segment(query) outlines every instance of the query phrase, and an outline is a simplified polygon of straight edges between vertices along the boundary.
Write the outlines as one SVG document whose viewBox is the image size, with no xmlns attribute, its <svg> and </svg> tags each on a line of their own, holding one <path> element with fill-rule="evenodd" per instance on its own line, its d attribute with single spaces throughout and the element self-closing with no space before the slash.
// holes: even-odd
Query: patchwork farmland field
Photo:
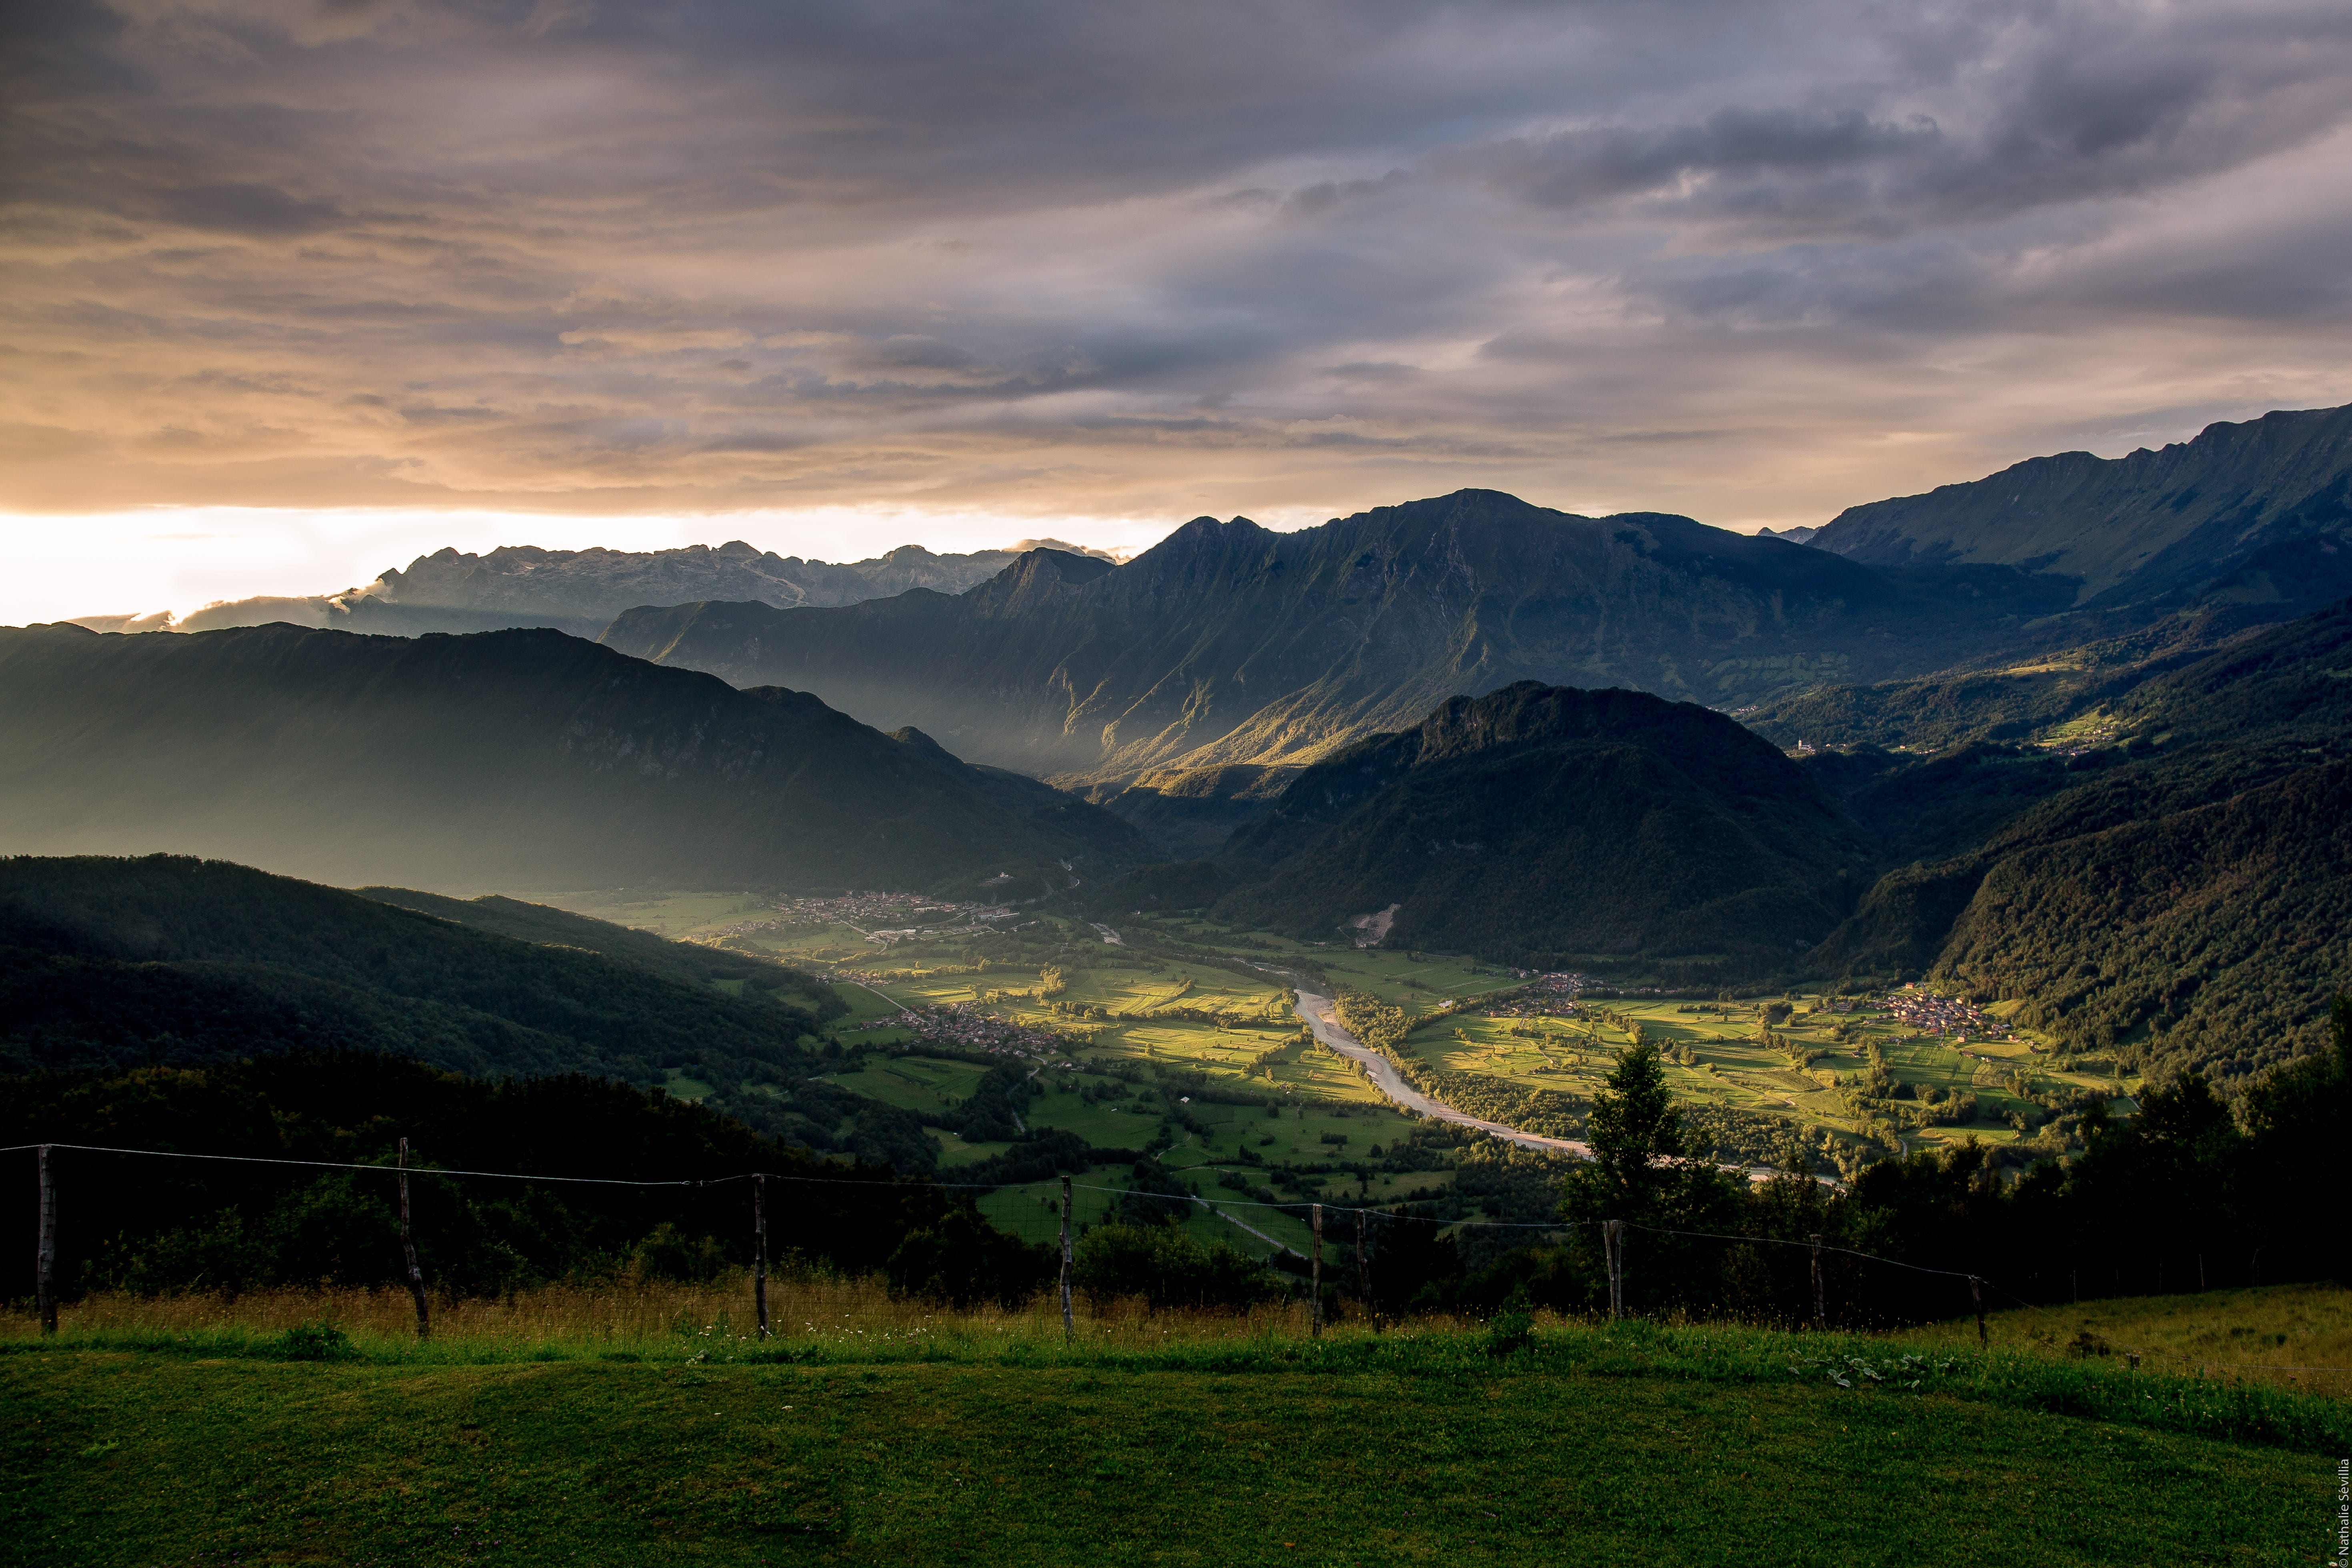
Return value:
<svg viewBox="0 0 2352 1568">
<path fill-rule="evenodd" d="M 1456 1156 L 1397 1163 L 1392 1154 L 1433 1126 L 1393 1109 L 1356 1067 L 1312 1042 L 1291 1007 L 1293 984 L 1370 994 L 1402 1009 L 1412 1027 L 1397 1048 L 1421 1068 L 1491 1105 L 1545 1090 L 1549 1105 L 1586 1105 L 1638 1034 L 1665 1051 L 1667 1083 L 1728 1160 L 1775 1163 L 1794 1141 L 1825 1169 L 1843 1169 L 1874 1154 L 1972 1141 L 1993 1147 L 2026 1142 L 2057 1098 L 2099 1099 L 2127 1109 L 2136 1081 L 2063 1067 L 2029 1035 L 1961 1040 L 1927 1032 L 1873 998 L 1801 994 L 1729 1001 L 1686 995 L 1517 996 L 1526 977 L 1460 956 L 1305 943 L 1193 919 L 1131 916 L 1116 923 L 932 903 L 897 894 L 795 901 L 782 911 L 734 894 L 681 893 L 626 901 L 613 894 L 595 908 L 807 966 L 835 979 L 852 1011 L 835 1029 L 855 1053 L 828 1081 L 920 1117 L 943 1117 L 975 1090 L 989 1058 L 902 1016 L 908 1007 L 1038 1032 L 1067 1067 L 1046 1068 L 1034 1050 L 1024 1127 L 1067 1132 L 1101 1150 L 1145 1150 L 1228 1213 L 1188 1221 L 1203 1234 L 1261 1251 L 1299 1244 L 1304 1229 L 1286 1215 L 1246 1205 L 1348 1196 L 1383 1204 L 1452 1188 Z M 1004 1138 L 970 1139 L 934 1124 L 942 1173 L 1004 1153 Z M 1021 1235 L 1034 1232 L 1038 1194 L 1017 1187 L 988 1200 Z M 1123 1165 L 1093 1171 L 1097 1184 L 1125 1184 Z M 1475 1201 L 1446 1212 L 1503 1217 Z"/>
</svg>

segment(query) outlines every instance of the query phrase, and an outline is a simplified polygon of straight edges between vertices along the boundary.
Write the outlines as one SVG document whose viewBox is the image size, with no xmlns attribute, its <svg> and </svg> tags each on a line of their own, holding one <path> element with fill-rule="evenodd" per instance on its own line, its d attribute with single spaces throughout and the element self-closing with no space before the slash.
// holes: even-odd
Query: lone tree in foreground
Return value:
<svg viewBox="0 0 2352 1568">
<path fill-rule="evenodd" d="M 1592 1161 L 1571 1174 L 1568 1185 L 1570 1201 L 1594 1204 L 1591 1217 L 1637 1220 L 1653 1215 L 1677 1175 L 1677 1163 L 1690 1154 L 1681 1112 L 1665 1083 L 1657 1047 L 1640 1042 L 1624 1054 L 1594 1100 L 1588 1122 Z"/>
<path fill-rule="evenodd" d="M 1606 1277 L 1597 1222 L 1617 1219 L 1643 1228 L 1629 1238 L 1626 1274 L 1628 1300 L 1651 1309 L 1686 1300 L 1713 1300 L 1720 1262 L 1717 1245 L 1663 1232 L 1730 1231 L 1739 1220 L 1739 1185 L 1695 1146 L 1664 1077 L 1659 1050 L 1643 1043 L 1625 1052 L 1594 1100 L 1587 1122 L 1591 1158 L 1570 1172 L 1564 1183 L 1559 1215 L 1578 1226 L 1573 1245 L 1597 1278 Z"/>
</svg>

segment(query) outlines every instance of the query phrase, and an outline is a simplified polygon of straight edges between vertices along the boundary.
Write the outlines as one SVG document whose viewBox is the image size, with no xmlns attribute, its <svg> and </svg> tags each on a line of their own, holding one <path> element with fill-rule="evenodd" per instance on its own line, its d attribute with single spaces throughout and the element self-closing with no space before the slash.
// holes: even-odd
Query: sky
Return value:
<svg viewBox="0 0 2352 1568">
<path fill-rule="evenodd" d="M 2338 0 L 1965 0 L 1912 5 L 1750 0 L 1407 5 L 1387 0 L 124 0 L 6 7 L 0 34 L 0 619 L 143 610 L 263 593 L 332 592 L 445 544 L 646 547 L 739 538 L 787 553 L 850 559 L 909 541 L 962 550 L 1041 534 L 1133 549 L 1202 512 L 1286 527 L 1475 485 L 1574 511 L 1672 510 L 1725 527 L 1793 526 L 2061 449 L 2117 454 L 2273 409 L 2352 403 L 2352 10 Z"/>
</svg>

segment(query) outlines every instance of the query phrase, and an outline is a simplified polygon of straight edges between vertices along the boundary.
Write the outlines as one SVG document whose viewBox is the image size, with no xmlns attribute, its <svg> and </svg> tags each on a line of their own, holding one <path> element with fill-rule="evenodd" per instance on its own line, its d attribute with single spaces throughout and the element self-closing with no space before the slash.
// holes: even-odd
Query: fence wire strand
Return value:
<svg viewBox="0 0 2352 1568">
<path fill-rule="evenodd" d="M 367 1173 L 620 1186 L 639 1189 L 697 1189 L 749 1181 L 755 1175 L 781 1183 L 861 1187 L 879 1192 L 934 1189 L 992 1192 L 1018 1183 L 949 1183 L 928 1179 L 821 1177 L 770 1172 L 749 1172 L 717 1177 L 656 1180 L 554 1175 L 411 1165 L 313 1161 L 49 1142 L 0 1147 L 0 1154 L 44 1148 L 131 1156 Z M 1572 1231 L 1601 1222 L 1564 1220 L 1514 1222 L 1413 1215 L 1379 1206 L 1320 1204 L 1328 1213 L 1462 1228 Z M 1153 1194 L 1132 1188 L 1073 1182 L 1070 1190 L 1193 1202 L 1219 1215 L 1224 1208 L 1253 1208 L 1290 1214 L 1315 1205 L 1310 1202 L 1285 1204 L 1240 1199 L 1213 1202 L 1195 1194 Z M 1628 1227 L 1657 1235 L 1810 1247 L 1811 1244 L 1775 1237 L 1685 1231 L 1627 1222 Z M 1823 1246 L 1821 1250 L 1933 1275 L 1992 1281 L 1969 1272 L 1928 1268 L 1846 1248 Z M 1286 1251 L 1297 1256 L 1296 1247 L 1277 1242 Z"/>
</svg>

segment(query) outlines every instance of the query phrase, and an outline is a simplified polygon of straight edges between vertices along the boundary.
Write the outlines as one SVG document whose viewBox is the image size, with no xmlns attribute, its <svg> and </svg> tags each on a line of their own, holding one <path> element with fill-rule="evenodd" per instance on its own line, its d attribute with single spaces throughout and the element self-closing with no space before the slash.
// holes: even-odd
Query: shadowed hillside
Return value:
<svg viewBox="0 0 2352 1568">
<path fill-rule="evenodd" d="M 798 691 L 736 689 L 706 675 L 657 668 L 557 632 L 520 631 L 404 640 L 276 626 L 200 634 L 109 636 L 63 626 L 0 630 L 0 850 L 45 853 L 194 852 L 343 884 L 377 882 L 462 891 L 627 885 L 971 890 L 984 883 L 1013 896 L 1034 896 L 1151 856 L 1117 819 L 1066 795 L 1013 791 L 943 754 L 895 742 Z"/>
<path fill-rule="evenodd" d="M 580 1074 L 649 1088 L 677 1087 L 771 1137 L 914 1173 L 930 1170 L 939 1152 L 914 1114 L 870 1100 L 814 1076 L 836 1063 L 825 1026 L 846 1009 L 831 987 L 799 971 L 751 954 L 673 942 L 554 910 L 503 899 L 454 900 L 393 888 L 353 893 L 215 861 L 157 857 L 0 859 L 0 1072 L 195 1068 L 315 1052 L 373 1053 L 487 1079 Z"/>
<path fill-rule="evenodd" d="M 529 935 L 498 934 L 383 900 L 451 903 L 388 889 L 374 898 L 214 861 L 159 856 L 135 859 L 15 858 L 0 860 L 0 947 L 8 950 L 0 1044 L 14 1069 L 196 1065 L 298 1048 L 375 1051 L 478 1075 L 583 1072 L 657 1085 L 669 1066 L 711 1058 L 742 1072 L 791 1067 L 801 1059 L 802 1043 L 845 1009 L 830 987 L 798 971 L 751 957 L 688 947 L 525 904 L 492 918 Z M 732 996 L 712 984 L 722 977 L 741 982 Z M 581 939 L 616 950 L 619 959 L 589 949 Z"/>
<path fill-rule="evenodd" d="M 1383 944 L 1465 950 L 1517 963 L 1682 959 L 1748 970 L 1785 962 L 1834 926 L 1869 870 L 1857 835 L 1798 765 L 1729 720 L 1701 708 L 1622 690 L 1589 692 L 1520 682 L 1480 699 L 1453 699 L 1408 732 L 1374 737 L 1299 773 L 1265 817 L 1237 834 L 1218 865 L 1244 884 L 1220 901 L 1217 912 L 1319 939 L 1346 940 L 1345 922 L 1386 918 Z"/>
</svg>

